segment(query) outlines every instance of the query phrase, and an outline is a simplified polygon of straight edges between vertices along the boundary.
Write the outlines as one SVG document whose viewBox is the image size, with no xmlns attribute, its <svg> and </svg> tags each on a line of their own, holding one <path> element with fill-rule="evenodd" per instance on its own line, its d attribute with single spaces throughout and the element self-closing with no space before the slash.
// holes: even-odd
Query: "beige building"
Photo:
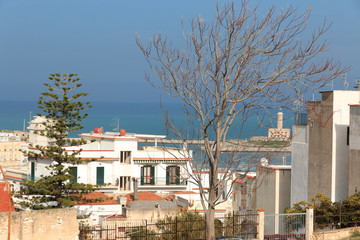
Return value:
<svg viewBox="0 0 360 240">
<path fill-rule="evenodd" d="M 21 160 L 23 159 L 23 155 L 21 151 L 22 142 L 18 141 L 9 141 L 7 142 L 0 142 L 0 165 L 4 167 L 13 166 L 17 166 L 21 165 Z"/>
<path fill-rule="evenodd" d="M 276 140 L 278 139 L 282 140 L 287 139 L 290 137 L 290 129 L 284 128 L 283 127 L 283 114 L 280 109 L 277 115 L 277 128 L 272 128 L 268 129 L 268 139 Z"/>
</svg>

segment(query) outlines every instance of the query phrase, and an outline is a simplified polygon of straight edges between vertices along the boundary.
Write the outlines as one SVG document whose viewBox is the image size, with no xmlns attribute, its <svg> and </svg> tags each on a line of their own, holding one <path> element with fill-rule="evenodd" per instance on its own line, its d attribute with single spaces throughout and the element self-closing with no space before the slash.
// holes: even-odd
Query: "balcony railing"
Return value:
<svg viewBox="0 0 360 240">
<path fill-rule="evenodd" d="M 188 184 L 186 179 L 184 179 L 177 177 L 171 178 L 169 177 L 165 178 L 145 177 L 141 177 L 140 180 L 140 185 L 143 186 L 177 186 L 182 185 L 184 186 Z"/>
<path fill-rule="evenodd" d="M 295 115 L 295 119 L 294 124 L 297 125 L 307 125 L 307 119 L 308 121 L 307 114 L 308 113 L 302 113 L 296 112 Z"/>
</svg>

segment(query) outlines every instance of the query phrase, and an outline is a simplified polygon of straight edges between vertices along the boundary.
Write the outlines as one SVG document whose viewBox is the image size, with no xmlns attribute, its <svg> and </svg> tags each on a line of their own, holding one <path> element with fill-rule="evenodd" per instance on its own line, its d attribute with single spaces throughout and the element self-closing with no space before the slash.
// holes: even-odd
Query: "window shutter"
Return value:
<svg viewBox="0 0 360 240">
<path fill-rule="evenodd" d="M 170 167 L 166 167 L 166 185 L 169 185 L 170 181 L 169 180 L 170 174 L 169 170 L 170 172 Z"/>
<path fill-rule="evenodd" d="M 176 166 L 176 184 L 179 185 L 180 183 L 180 167 L 178 166 Z"/>
<path fill-rule="evenodd" d="M 150 184 L 153 185 L 155 184 L 155 176 L 154 171 L 155 173 L 155 167 L 153 166 L 151 166 L 150 171 L 151 179 L 150 180 Z"/>
<path fill-rule="evenodd" d="M 141 169 L 141 173 L 140 184 L 143 185 L 144 185 L 144 168 L 142 165 Z"/>
<path fill-rule="evenodd" d="M 97 167 L 97 179 L 96 184 L 99 185 L 104 185 L 104 167 Z"/>
</svg>

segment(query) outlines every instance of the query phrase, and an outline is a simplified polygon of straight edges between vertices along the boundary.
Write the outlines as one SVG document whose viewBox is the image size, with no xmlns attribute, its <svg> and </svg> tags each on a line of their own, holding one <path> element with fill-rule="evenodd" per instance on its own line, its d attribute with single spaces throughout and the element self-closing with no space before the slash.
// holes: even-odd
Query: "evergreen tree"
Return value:
<svg viewBox="0 0 360 240">
<path fill-rule="evenodd" d="M 57 208 L 74 206 L 74 202 L 81 200 L 84 194 L 96 190 L 96 185 L 77 183 L 74 178 L 71 166 L 84 162 L 78 157 L 82 149 L 69 152 L 63 148 L 70 145 L 79 145 L 85 143 L 84 140 L 71 140 L 67 138 L 69 133 L 84 128 L 80 123 L 87 115 L 82 113 L 85 110 L 91 108 L 90 103 L 78 100 L 89 94 L 77 91 L 82 85 L 76 74 L 56 74 L 50 74 L 50 83 L 43 84 L 48 88 L 48 92 L 43 92 L 38 101 L 38 107 L 42 110 L 43 114 L 37 114 L 46 118 L 45 129 L 36 133 L 42 136 L 45 136 L 52 140 L 48 146 L 36 146 L 37 150 L 28 154 L 36 159 L 51 159 L 53 163 L 46 167 L 51 172 L 47 175 L 42 175 L 40 179 L 36 181 L 25 181 L 22 183 L 23 187 L 20 193 L 23 197 L 27 195 L 32 195 L 25 204 L 33 208 L 41 208 L 46 207 L 46 203 L 53 201 L 57 201 Z"/>
</svg>

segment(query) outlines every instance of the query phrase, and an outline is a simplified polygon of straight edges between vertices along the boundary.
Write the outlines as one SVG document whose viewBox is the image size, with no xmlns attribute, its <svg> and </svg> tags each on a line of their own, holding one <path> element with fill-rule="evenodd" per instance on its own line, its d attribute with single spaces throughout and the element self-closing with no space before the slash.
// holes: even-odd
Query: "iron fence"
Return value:
<svg viewBox="0 0 360 240">
<path fill-rule="evenodd" d="M 325 230 L 345 228 L 352 227 L 360 225 L 360 205 L 354 202 L 354 204 L 344 204 L 340 201 L 341 202 L 334 203 L 324 208 L 319 207 L 315 208 L 315 229 L 321 229 Z"/>
<path fill-rule="evenodd" d="M 80 226 L 79 240 L 117 240 L 121 239 L 134 240 L 180 240 L 184 239 L 195 240 L 201 240 L 206 239 L 206 225 L 204 217 L 201 215 L 201 219 L 197 218 L 189 219 L 171 218 L 159 221 L 156 223 L 148 223 L 147 221 L 134 223 L 126 222 L 100 227 Z M 245 212 L 238 214 L 229 214 L 229 216 L 215 219 L 215 233 L 217 239 L 249 239 L 256 238 L 257 234 L 257 212 Z"/>
<path fill-rule="evenodd" d="M 305 239 L 306 226 L 305 222 L 306 218 L 306 213 L 293 213 L 289 214 L 275 214 L 265 215 L 264 224 L 264 239 Z"/>
</svg>

